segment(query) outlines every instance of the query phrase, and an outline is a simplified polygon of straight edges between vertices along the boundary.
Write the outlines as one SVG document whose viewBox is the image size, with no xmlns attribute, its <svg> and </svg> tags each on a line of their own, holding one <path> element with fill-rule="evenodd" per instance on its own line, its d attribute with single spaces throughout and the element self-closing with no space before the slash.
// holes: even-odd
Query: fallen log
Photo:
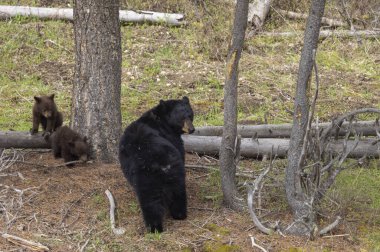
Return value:
<svg viewBox="0 0 380 252">
<path fill-rule="evenodd" d="M 41 132 L 37 134 L 33 135 L 30 134 L 30 132 L 10 131 L 0 131 L 0 148 L 50 148 L 49 144 L 45 141 L 43 137 Z"/>
<path fill-rule="evenodd" d="M 11 17 L 20 16 L 32 16 L 37 17 L 42 19 L 63 20 L 73 20 L 73 9 L 69 8 L 49 8 L 22 6 L 0 6 L 0 19 L 6 19 Z M 164 13 L 148 11 L 140 11 L 124 10 L 120 10 L 119 15 L 120 21 L 125 22 L 144 23 L 142 22 L 159 23 L 166 23 L 170 25 L 177 26 L 185 24 L 183 14 L 169 13 Z"/>
<path fill-rule="evenodd" d="M 251 138 L 249 137 L 258 138 L 290 138 L 292 124 L 265 124 L 261 125 L 238 125 L 237 129 L 239 134 L 244 138 Z M 352 126 L 355 130 L 357 134 L 361 134 L 364 136 L 376 136 L 375 121 L 359 121 L 357 122 L 353 122 Z M 223 126 L 205 126 L 203 127 L 197 127 L 192 135 L 209 136 L 222 136 Z M 338 134 L 340 136 L 346 135 L 348 128 L 347 129 L 348 124 L 346 121 L 341 127 L 341 129 Z M 318 127 L 324 129 L 331 125 L 331 121 L 330 123 L 319 123 Z M 317 126 L 313 123 L 312 128 L 314 128 Z"/>
<path fill-rule="evenodd" d="M 289 145 L 289 139 L 269 138 L 260 138 L 256 139 L 248 138 L 241 138 L 241 156 L 252 158 L 259 158 L 265 156 L 271 156 L 272 150 L 273 147 L 273 155 L 277 155 L 278 158 L 286 158 Z M 201 154 L 214 155 L 218 154 L 221 142 L 221 137 L 215 136 L 207 136 L 183 135 L 182 138 L 184 140 L 185 150 L 188 152 L 195 152 Z M 362 158 L 365 153 L 368 157 L 379 158 L 380 152 L 380 143 L 373 144 L 374 140 L 366 139 L 368 140 L 361 140 L 356 148 L 347 156 L 351 158 Z M 331 142 L 327 148 L 335 153 L 340 153 L 343 149 L 343 139 L 339 139 Z M 347 148 L 351 148 L 355 144 L 355 140 L 348 140 L 347 144 Z"/>
<path fill-rule="evenodd" d="M 281 15 L 282 15 L 291 19 L 302 19 L 306 20 L 307 19 L 309 15 L 307 14 L 299 13 L 290 11 L 282 10 L 277 10 L 275 11 Z M 340 20 L 325 18 L 324 16 L 321 21 L 322 24 L 334 27 L 347 26 L 348 26 L 348 24 Z"/>
<path fill-rule="evenodd" d="M 324 30 L 320 32 L 319 38 L 335 37 L 340 38 L 350 38 L 354 37 L 367 38 L 379 38 L 380 36 L 380 31 L 370 30 L 362 30 L 358 31 L 344 30 Z M 291 37 L 302 37 L 304 33 L 300 32 L 261 32 L 256 35 L 261 36 L 266 36 L 282 38 Z"/>
<path fill-rule="evenodd" d="M 253 30 L 257 31 L 261 30 L 261 29 L 268 14 L 270 9 L 271 0 L 258 0 L 251 3 L 249 3 L 248 16 L 248 23 L 249 23 L 253 26 Z"/>
<path fill-rule="evenodd" d="M 286 158 L 287 153 L 289 146 L 289 139 L 271 138 L 259 138 L 255 139 L 251 138 L 241 138 L 241 156 L 252 158 L 259 158 L 265 156 L 270 156 L 273 148 L 273 154 L 280 158 Z M 40 133 L 32 135 L 28 132 L 7 131 L 9 132 L 0 132 L 0 148 L 50 148 Z M 201 154 L 214 155 L 218 155 L 221 142 L 221 137 L 217 136 L 182 135 L 186 152 L 195 152 Z M 380 150 L 380 142 L 373 144 L 374 140 L 369 139 L 365 140 L 361 140 L 355 150 L 350 153 L 348 157 L 355 158 L 360 158 L 365 154 L 369 157 L 379 158 Z M 334 152 L 339 153 L 343 148 L 343 140 L 339 139 L 331 142 L 328 148 Z M 347 148 L 351 148 L 354 143 L 354 140 L 349 140 Z"/>
</svg>

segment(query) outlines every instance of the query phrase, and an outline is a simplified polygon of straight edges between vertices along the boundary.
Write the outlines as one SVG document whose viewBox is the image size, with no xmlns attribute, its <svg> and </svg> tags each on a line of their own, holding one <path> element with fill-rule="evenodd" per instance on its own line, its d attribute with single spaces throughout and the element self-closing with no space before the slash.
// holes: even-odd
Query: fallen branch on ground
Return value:
<svg viewBox="0 0 380 252">
<path fill-rule="evenodd" d="M 367 38 L 379 38 L 380 36 L 380 31 L 368 30 L 353 31 L 347 30 L 337 30 L 333 31 L 327 30 L 322 30 L 324 31 L 320 31 L 319 38 L 335 37 L 342 38 L 350 38 L 354 37 Z M 277 38 L 286 37 L 298 37 L 302 38 L 303 34 L 302 32 L 262 32 L 257 34 L 258 36 L 262 36 L 279 37 Z"/>
<path fill-rule="evenodd" d="M 35 251 L 49 251 L 50 249 L 48 247 L 41 244 L 37 242 L 27 240 L 16 236 L 5 233 L 6 234 L 2 234 L 2 237 L 10 242 L 28 249 Z"/>
<path fill-rule="evenodd" d="M 302 19 L 306 20 L 307 19 L 309 15 L 308 14 L 298 13 L 290 11 L 282 10 L 276 10 L 276 12 L 282 15 L 291 19 Z M 344 22 L 340 20 L 332 19 L 323 17 L 321 21 L 322 24 L 334 27 L 345 26 L 347 26 L 348 25 Z"/>
<path fill-rule="evenodd" d="M 73 21 L 73 9 L 67 8 L 46 8 L 23 6 L 0 6 L 0 19 L 4 19 L 17 16 L 32 16 L 37 17 L 42 19 L 65 20 Z M 185 23 L 183 20 L 185 15 L 181 14 L 171 13 L 164 13 L 148 11 L 140 11 L 124 10 L 120 10 L 119 15 L 120 21 L 126 22 L 141 23 L 147 22 L 150 23 L 164 23 L 175 26 L 184 25 Z"/>
<path fill-rule="evenodd" d="M 109 200 L 110 204 L 110 218 L 111 226 L 112 230 L 115 235 L 121 235 L 125 233 L 125 229 L 121 227 L 122 228 L 116 228 L 115 225 L 115 213 L 114 215 L 115 209 L 115 204 L 114 199 L 111 192 L 107 189 L 105 192 Z"/>
</svg>

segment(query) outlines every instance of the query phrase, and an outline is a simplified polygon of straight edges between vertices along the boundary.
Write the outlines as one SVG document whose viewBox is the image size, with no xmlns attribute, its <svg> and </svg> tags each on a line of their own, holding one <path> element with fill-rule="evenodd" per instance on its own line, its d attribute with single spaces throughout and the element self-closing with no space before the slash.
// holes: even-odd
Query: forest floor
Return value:
<svg viewBox="0 0 380 252">
<path fill-rule="evenodd" d="M 29 240 L 39 242 L 54 251 L 106 251 L 260 251 L 256 248 L 252 248 L 251 236 L 255 238 L 256 243 L 270 251 L 366 251 L 367 244 L 361 242 L 352 223 L 345 221 L 329 236 L 312 241 L 304 238 L 284 237 L 277 235 L 268 236 L 261 233 L 254 226 L 247 211 L 241 214 L 220 206 L 220 197 L 215 196 L 218 185 L 213 182 L 213 171 L 187 169 L 188 219 L 181 221 L 175 221 L 168 217 L 164 220 L 165 232 L 161 234 L 147 234 L 144 225 L 135 194 L 124 177 L 119 166 L 93 163 L 79 164 L 72 168 L 56 166 L 63 163 L 61 159 L 55 160 L 50 152 L 42 151 L 26 151 L 17 153 L 23 157 L 22 162 L 17 162 L 6 171 L 12 175 L 2 178 L 2 184 L 9 185 L 8 189 L 3 188 L 1 201 L 2 205 L 1 213 L 5 216 L 1 225 L 5 225 L 8 233 Z M 117 207 L 116 216 L 116 226 L 126 228 L 125 234 L 118 236 L 112 233 L 109 218 L 109 203 L 105 193 L 106 188 L 111 191 L 115 199 Z M 289 219 L 289 212 L 286 208 L 281 210 L 277 209 L 266 209 L 265 216 L 285 220 Z M 187 164 L 204 165 L 210 163 L 210 158 L 187 154 Z M 0 238 L 0 251 L 19 251 L 20 247 Z M 272 201 L 284 201 L 272 198 Z"/>
</svg>

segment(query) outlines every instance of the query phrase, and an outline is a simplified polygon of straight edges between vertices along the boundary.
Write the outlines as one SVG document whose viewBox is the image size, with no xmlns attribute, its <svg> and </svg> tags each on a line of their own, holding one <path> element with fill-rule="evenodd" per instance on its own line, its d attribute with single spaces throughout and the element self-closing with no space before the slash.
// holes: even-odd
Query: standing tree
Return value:
<svg viewBox="0 0 380 252">
<path fill-rule="evenodd" d="M 236 166 L 235 159 L 237 155 L 239 146 L 237 139 L 237 95 L 238 73 L 238 67 L 244 41 L 247 24 L 248 6 L 248 0 L 239 0 L 236 4 L 232 36 L 232 40 L 227 58 L 226 73 L 224 91 L 224 123 L 222 140 L 220 150 L 220 164 L 222 188 L 224 199 L 224 204 L 233 209 L 238 209 L 239 207 L 236 201 L 236 197 L 238 194 L 235 181 Z"/>
<path fill-rule="evenodd" d="M 301 183 L 302 169 L 305 163 L 304 154 L 304 141 L 307 130 L 309 119 L 309 104 L 310 80 L 313 67 L 314 55 L 317 48 L 321 22 L 323 16 L 325 5 L 325 0 L 313 0 L 311 6 L 304 36 L 304 43 L 299 66 L 298 77 L 296 89 L 296 95 L 294 103 L 294 108 L 293 123 L 288 154 L 288 166 L 286 170 L 286 174 L 285 183 L 287 199 L 292 210 L 295 221 L 288 232 L 300 235 L 312 235 L 315 230 L 315 211 L 313 207 L 313 198 L 308 197 L 303 188 Z"/>
<path fill-rule="evenodd" d="M 74 24 L 76 56 L 75 77 L 73 90 L 72 115 L 71 121 L 73 129 L 88 137 L 92 152 L 92 156 L 96 159 L 103 162 L 113 162 L 117 160 L 118 147 L 118 143 L 121 133 L 121 113 L 120 105 L 121 83 L 121 43 L 119 13 L 119 0 L 105 0 L 101 1 L 87 0 L 74 0 Z"/>
</svg>

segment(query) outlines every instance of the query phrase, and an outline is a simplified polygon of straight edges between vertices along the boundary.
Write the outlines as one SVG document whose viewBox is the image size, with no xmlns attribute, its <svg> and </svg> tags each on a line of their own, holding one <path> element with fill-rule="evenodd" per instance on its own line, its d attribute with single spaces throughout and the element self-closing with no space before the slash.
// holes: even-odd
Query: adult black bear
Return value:
<svg viewBox="0 0 380 252">
<path fill-rule="evenodd" d="M 43 136 L 47 133 L 51 133 L 61 126 L 63 122 L 63 118 L 62 113 L 58 112 L 57 107 L 54 101 L 54 94 L 48 96 L 42 96 L 40 97 L 34 96 L 35 102 L 33 109 L 33 127 L 31 130 L 31 134 L 34 134 L 38 132 L 39 124 L 41 123 L 43 130 Z"/>
<path fill-rule="evenodd" d="M 57 158 L 63 157 L 64 161 L 67 162 L 79 160 L 83 161 L 87 161 L 89 152 L 89 148 L 86 137 L 82 137 L 76 132 L 66 126 L 58 127 L 55 132 L 49 137 L 49 135 L 45 136 L 45 139 L 50 142 L 53 150 L 54 157 Z M 66 166 L 72 166 L 75 164 L 69 164 Z"/>
<path fill-rule="evenodd" d="M 129 125 L 126 129 L 120 141 L 119 156 L 120 161 L 123 172 L 129 182 L 134 188 L 138 198 L 142 211 L 144 220 L 147 227 L 150 232 L 163 232 L 162 221 L 166 206 L 168 208 L 171 215 L 174 219 L 185 219 L 187 216 L 187 201 L 185 183 L 185 153 L 181 133 L 194 133 L 193 118 L 193 112 L 188 98 L 184 97 L 180 100 L 169 100 L 165 101 L 161 100 L 157 106 L 143 114 L 140 118 Z"/>
</svg>

